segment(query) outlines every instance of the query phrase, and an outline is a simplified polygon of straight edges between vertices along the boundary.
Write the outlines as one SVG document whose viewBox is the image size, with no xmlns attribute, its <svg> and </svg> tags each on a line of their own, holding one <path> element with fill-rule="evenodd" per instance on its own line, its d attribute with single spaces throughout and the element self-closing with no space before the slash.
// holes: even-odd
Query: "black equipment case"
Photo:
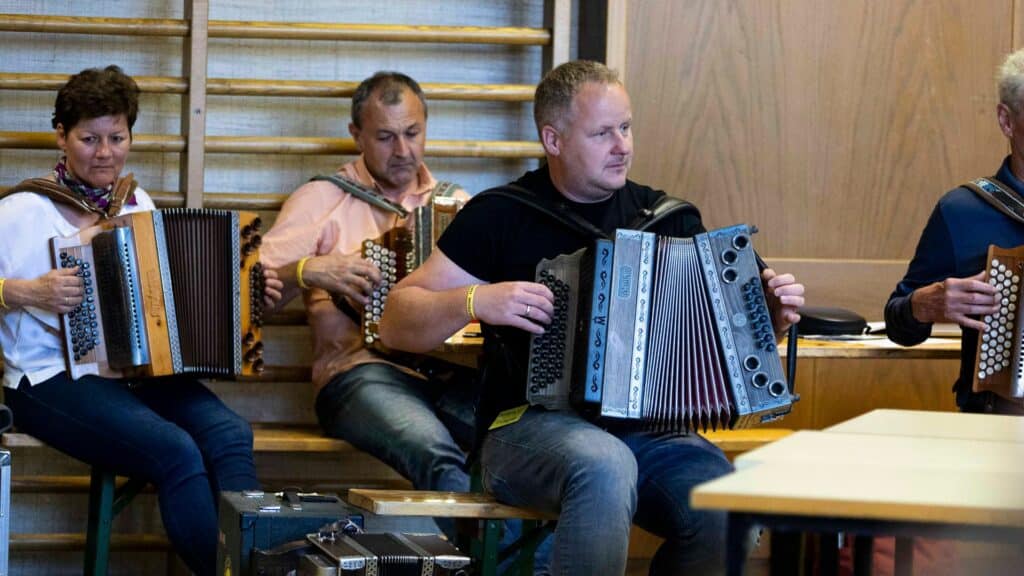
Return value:
<svg viewBox="0 0 1024 576">
<path fill-rule="evenodd" d="M 358 510 L 347 505 L 335 494 L 303 494 L 294 492 L 274 493 L 265 493 L 261 491 L 222 492 L 219 513 L 219 538 L 217 554 L 217 575 L 222 576 L 248 576 L 252 573 L 253 563 L 252 558 L 255 550 L 268 550 L 287 542 L 305 539 L 307 534 L 316 532 L 326 525 L 338 522 L 344 524 L 350 522 L 362 530 L 364 518 Z"/>
</svg>

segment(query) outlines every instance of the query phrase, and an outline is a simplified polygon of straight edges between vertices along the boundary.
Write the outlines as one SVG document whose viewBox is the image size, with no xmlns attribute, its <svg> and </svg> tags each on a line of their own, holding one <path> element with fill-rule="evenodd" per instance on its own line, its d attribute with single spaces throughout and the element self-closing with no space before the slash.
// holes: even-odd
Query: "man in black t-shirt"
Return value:
<svg viewBox="0 0 1024 576">
<path fill-rule="evenodd" d="M 495 416 L 480 451 L 485 485 L 500 501 L 559 513 L 552 556 L 553 574 L 622 575 L 625 569 L 631 523 L 666 538 L 653 560 L 652 574 L 716 574 L 724 568 L 725 514 L 689 508 L 691 487 L 732 470 L 722 452 L 698 435 L 657 434 L 616 427 L 603 428 L 570 411 L 550 411 L 537 407 L 525 408 L 525 370 L 529 335 L 542 333 L 554 314 L 553 295 L 547 287 L 533 281 L 537 262 L 590 245 L 593 240 L 515 200 L 499 195 L 486 195 L 470 201 L 450 225 L 427 262 L 393 289 L 382 320 L 381 337 L 389 347 L 420 352 L 431 350 L 475 317 L 481 321 L 489 338 L 499 337 L 506 345 L 505 375 L 489 373 L 483 395 Z M 664 194 L 626 179 L 632 158 L 631 112 L 628 94 L 614 72 L 599 63 L 578 61 L 558 66 L 538 86 L 535 97 L 535 119 L 548 162 L 546 167 L 525 174 L 516 184 L 566 208 L 607 233 L 626 226 Z M 791 277 L 766 269 L 763 278 L 776 329 L 782 334 L 798 318 L 797 309 L 803 305 L 803 287 Z M 664 220 L 654 233 L 687 237 L 704 230 L 697 212 Z"/>
</svg>

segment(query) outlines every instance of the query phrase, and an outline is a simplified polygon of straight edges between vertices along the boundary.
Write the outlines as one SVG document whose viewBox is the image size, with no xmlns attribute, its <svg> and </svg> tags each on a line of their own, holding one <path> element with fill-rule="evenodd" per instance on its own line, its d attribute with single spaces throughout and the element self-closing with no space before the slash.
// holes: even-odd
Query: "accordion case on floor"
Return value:
<svg viewBox="0 0 1024 576">
<path fill-rule="evenodd" d="M 597 417 L 639 421 L 654 430 L 686 431 L 710 427 L 747 427 L 779 418 L 791 410 L 793 398 L 783 371 L 751 241 L 752 229 L 747 226 L 734 226 L 685 238 L 661 237 L 645 232 L 618 230 L 614 240 L 597 240 L 594 247 L 538 263 L 536 278 L 555 293 L 555 318 L 543 335 L 531 337 L 527 382 L 528 402 L 552 409 L 575 408 Z"/>
<path fill-rule="evenodd" d="M 77 268 L 86 290 L 84 302 L 61 319 L 69 372 L 72 378 L 93 374 L 109 377 L 151 377 L 183 373 L 215 377 L 232 377 L 259 373 L 263 369 L 261 336 L 263 279 L 258 253 L 260 220 L 254 213 L 198 209 L 172 209 L 134 213 L 107 220 L 67 238 L 53 238 L 51 244 L 55 267 Z"/>
<path fill-rule="evenodd" d="M 998 290 L 999 308 L 995 313 L 982 317 L 987 329 L 979 334 L 973 385 L 973 392 L 991 391 L 1009 400 L 1020 402 L 1024 401 L 1024 358 L 1021 351 L 1024 338 L 1024 326 L 1020 318 L 1021 277 L 1024 273 L 1024 246 L 1005 250 L 993 245 L 989 247 L 986 270 L 987 281 Z"/>
<path fill-rule="evenodd" d="M 316 547 L 317 553 L 302 556 L 296 576 L 465 576 L 471 559 L 446 540 L 435 534 L 369 533 L 346 535 L 339 534 L 327 536 L 322 533 L 308 535 L 307 539 Z"/>
</svg>

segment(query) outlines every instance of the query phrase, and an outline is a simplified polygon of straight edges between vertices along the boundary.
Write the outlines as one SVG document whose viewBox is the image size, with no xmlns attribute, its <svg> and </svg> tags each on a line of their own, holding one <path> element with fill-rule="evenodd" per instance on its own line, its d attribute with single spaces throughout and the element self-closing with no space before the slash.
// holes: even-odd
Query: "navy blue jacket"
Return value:
<svg viewBox="0 0 1024 576">
<path fill-rule="evenodd" d="M 907 346 L 918 344 L 930 336 L 932 324 L 917 322 L 912 316 L 910 295 L 918 288 L 950 278 L 966 278 L 984 270 L 988 247 L 991 243 L 1006 249 L 1024 245 L 1024 226 L 1001 213 L 968 188 L 961 186 L 946 193 L 936 205 L 922 234 L 905 276 L 890 297 L 885 308 L 887 334 L 892 341 Z M 953 388 L 957 394 L 957 404 L 964 411 L 989 411 L 994 401 L 996 411 L 1002 411 L 1001 402 L 990 393 L 976 394 L 971 392 L 978 334 L 976 330 L 964 329 L 961 344 L 961 363 L 959 377 Z M 1024 197 L 1024 183 L 1017 179 L 1009 169 L 1009 156 L 996 174 L 996 178 Z"/>
</svg>

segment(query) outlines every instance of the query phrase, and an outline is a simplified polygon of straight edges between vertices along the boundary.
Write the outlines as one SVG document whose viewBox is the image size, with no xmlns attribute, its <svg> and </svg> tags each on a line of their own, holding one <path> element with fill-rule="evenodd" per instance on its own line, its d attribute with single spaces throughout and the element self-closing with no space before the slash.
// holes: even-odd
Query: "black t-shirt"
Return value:
<svg viewBox="0 0 1024 576">
<path fill-rule="evenodd" d="M 438 241 L 438 248 L 460 268 L 488 283 L 508 281 L 534 281 L 536 265 L 543 260 L 593 245 L 594 238 L 585 236 L 561 222 L 521 202 L 498 195 L 484 195 L 470 200 L 454 219 Z M 591 204 L 573 202 L 563 197 L 553 185 L 547 166 L 523 175 L 515 184 L 553 202 L 559 203 L 610 235 L 634 221 L 643 209 L 651 207 L 665 193 L 630 181 L 607 200 Z M 488 374 L 488 387 L 483 391 L 485 415 L 481 421 L 488 423 L 493 413 L 525 403 L 526 371 L 528 356 L 529 333 L 516 328 L 483 326 L 487 339 L 500 338 L 507 346 L 511 362 L 504 375 Z M 663 235 L 690 237 L 704 231 L 698 213 L 688 210 L 660 222 L 651 231 Z"/>
</svg>

